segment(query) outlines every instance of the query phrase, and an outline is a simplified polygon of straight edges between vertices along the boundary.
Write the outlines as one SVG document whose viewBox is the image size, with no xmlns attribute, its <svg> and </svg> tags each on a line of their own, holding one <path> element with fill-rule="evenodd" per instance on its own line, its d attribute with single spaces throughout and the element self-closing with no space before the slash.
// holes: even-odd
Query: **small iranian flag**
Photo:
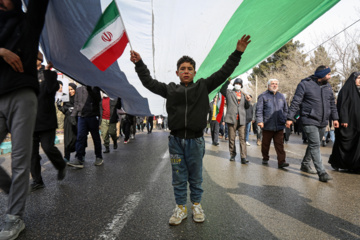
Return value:
<svg viewBox="0 0 360 240">
<path fill-rule="evenodd" d="M 219 97 L 217 102 L 216 113 L 216 118 L 217 122 L 221 123 L 221 120 L 223 116 L 225 101 L 225 97 L 220 93 L 219 92 Z"/>
<path fill-rule="evenodd" d="M 106 9 L 98 21 L 93 31 L 80 51 L 87 58 L 96 66 L 102 71 L 106 70 L 109 66 L 113 64 L 122 54 L 126 46 L 129 41 L 118 9 L 115 0 L 113 0 Z"/>
</svg>

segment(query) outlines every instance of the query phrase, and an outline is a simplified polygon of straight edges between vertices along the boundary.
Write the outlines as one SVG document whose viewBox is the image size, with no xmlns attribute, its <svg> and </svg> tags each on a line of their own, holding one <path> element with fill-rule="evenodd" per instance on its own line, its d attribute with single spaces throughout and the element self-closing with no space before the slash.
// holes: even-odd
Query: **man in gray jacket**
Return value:
<svg viewBox="0 0 360 240">
<path fill-rule="evenodd" d="M 251 99 L 251 97 L 242 93 L 241 89 L 243 86 L 243 82 L 240 78 L 236 78 L 234 82 L 234 89 L 227 89 L 231 79 L 223 85 L 220 91 L 226 98 L 227 102 L 227 112 L 225 117 L 225 121 L 228 125 L 229 137 L 229 141 L 230 161 L 235 161 L 236 151 L 235 143 L 236 131 L 240 132 L 239 133 L 240 146 L 241 156 L 241 163 L 245 164 L 249 162 L 246 159 L 247 154 L 246 150 L 245 135 L 246 117 L 246 113 L 245 109 L 249 108 Z"/>
</svg>

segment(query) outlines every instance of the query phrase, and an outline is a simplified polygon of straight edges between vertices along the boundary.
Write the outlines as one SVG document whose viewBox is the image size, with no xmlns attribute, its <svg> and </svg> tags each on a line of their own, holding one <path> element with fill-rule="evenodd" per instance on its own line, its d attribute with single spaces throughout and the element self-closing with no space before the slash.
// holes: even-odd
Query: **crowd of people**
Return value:
<svg viewBox="0 0 360 240">
<path fill-rule="evenodd" d="M 289 107 L 284 95 L 279 90 L 281 85 L 278 79 L 269 79 L 267 90 L 258 96 L 254 105 L 252 96 L 243 91 L 243 82 L 239 77 L 231 83 L 230 76 L 241 61 L 241 57 L 250 42 L 250 36 L 245 35 L 236 43 L 236 47 L 219 71 L 204 79 L 193 82 L 196 71 L 195 61 L 190 56 L 183 56 L 178 60 L 176 74 L 180 80 L 180 84 L 174 83 L 165 84 L 153 79 L 139 53 L 132 50 L 129 58 L 135 65 L 135 69 L 142 84 L 152 92 L 165 98 L 168 117 L 160 116 L 134 116 L 123 112 L 120 98 L 111 98 L 98 87 L 69 84 L 69 101 L 54 103 L 56 93 L 64 84 L 57 82 L 57 74 L 52 70 L 52 63 L 42 67 L 43 56 L 38 50 L 39 37 L 44 23 L 48 0 L 30 0 L 26 15 L 22 10 L 21 0 L 3 0 L 0 5 L 0 141 L 3 141 L 7 134 L 11 132 L 12 150 L 12 178 L 0 166 L 0 187 L 9 197 L 4 227 L 0 233 L 0 239 L 15 239 L 25 227 L 22 217 L 29 188 L 33 191 L 45 187 L 41 172 L 39 145 L 58 172 L 57 179 L 61 181 L 66 177 L 67 166 L 83 169 L 89 132 L 94 145 L 95 160 L 93 165 L 100 166 L 104 163 L 103 154 L 109 154 L 112 141 L 114 150 L 118 148 L 117 125 L 120 121 L 120 136 L 124 135 L 123 144 L 135 138 L 136 131 L 143 131 L 147 128 L 148 134 L 152 133 L 153 127 L 170 130 L 169 143 L 170 162 L 172 169 L 172 182 L 176 206 L 169 220 L 169 225 L 179 225 L 187 216 L 187 186 L 190 185 L 190 197 L 193 221 L 200 223 L 205 221 L 205 215 L 201 203 L 203 191 L 202 184 L 203 158 L 205 154 L 204 132 L 210 127 L 212 143 L 215 147 L 219 145 L 219 137 L 228 141 L 230 161 L 235 161 L 239 152 L 241 164 L 248 164 L 247 150 L 251 125 L 257 135 L 257 145 L 261 146 L 262 164 L 269 164 L 269 152 L 271 141 L 273 141 L 277 156 L 279 169 L 288 167 L 284 145 L 289 139 L 290 128 L 294 125 L 294 132 L 302 132 L 304 143 L 308 144 L 300 169 L 304 172 L 318 175 L 320 182 L 327 182 L 333 178 L 325 171 L 319 148 L 331 138 L 334 143 L 329 162 L 334 169 L 360 171 L 360 152 L 359 148 L 360 114 L 356 109 L 360 94 L 360 72 L 356 72 L 351 75 L 339 93 L 336 105 L 334 95 L 330 84 L 331 70 L 328 66 L 319 66 L 312 75 L 300 81 Z M 56 107 L 64 114 L 64 156 L 54 144 L 57 128 Z M 216 116 L 216 108 L 220 100 L 216 98 L 209 104 L 208 94 L 221 85 L 222 94 L 226 102 L 223 118 L 219 121 Z M 236 150 L 236 136 L 239 136 L 239 151 Z M 34 181 L 29 185 L 29 172 Z M 75 156 L 71 159 L 71 152 L 75 152 Z M 316 167 L 314 171 L 311 163 Z"/>
</svg>

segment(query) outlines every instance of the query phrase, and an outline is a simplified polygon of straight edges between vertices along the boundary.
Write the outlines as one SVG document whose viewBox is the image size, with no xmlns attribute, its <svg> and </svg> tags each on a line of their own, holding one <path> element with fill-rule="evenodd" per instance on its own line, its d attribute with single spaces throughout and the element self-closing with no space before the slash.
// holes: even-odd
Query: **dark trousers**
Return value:
<svg viewBox="0 0 360 240">
<path fill-rule="evenodd" d="M 33 143 L 31 163 L 31 174 L 34 182 L 39 183 L 43 183 L 41 172 L 41 166 L 40 162 L 41 158 L 39 154 L 40 142 L 41 146 L 49 160 L 50 160 L 56 169 L 59 170 L 65 168 L 66 164 L 63 158 L 61 153 L 55 145 L 54 143 L 56 134 L 56 129 L 50 129 L 52 130 L 40 131 L 34 132 L 33 137 Z"/>
<path fill-rule="evenodd" d="M 153 120 L 151 119 L 152 120 L 148 120 L 146 125 L 147 129 L 148 132 L 151 133 L 153 128 Z"/>
<path fill-rule="evenodd" d="M 11 185 L 11 178 L 7 172 L 0 166 L 0 189 L 1 189 L 7 194 L 9 194 Z"/>
<path fill-rule="evenodd" d="M 279 165 L 285 162 L 286 156 L 286 154 L 284 150 L 284 137 L 283 130 L 275 131 L 262 130 L 262 141 L 261 150 L 263 158 L 263 160 L 269 160 L 269 152 L 271 141 L 273 138 L 275 149 L 277 154 L 277 158 L 278 162 Z"/>
<path fill-rule="evenodd" d="M 123 124 L 123 131 L 125 136 L 124 137 L 124 141 L 128 141 L 130 137 L 131 129 L 132 124 L 130 122 L 126 121 L 124 121 Z"/>
<path fill-rule="evenodd" d="M 93 140 L 95 150 L 95 154 L 96 158 L 101 158 L 102 160 L 102 149 L 100 136 L 99 131 L 99 122 L 98 117 L 94 116 L 90 117 L 78 117 L 78 132 L 76 144 L 76 157 L 80 160 L 82 161 L 85 154 L 85 148 L 87 144 L 87 135 L 89 131 L 91 135 Z"/>
<path fill-rule="evenodd" d="M 218 143 L 219 129 L 219 123 L 215 120 L 211 120 L 210 124 L 211 130 L 212 143 L 215 144 L 213 143 Z"/>
</svg>

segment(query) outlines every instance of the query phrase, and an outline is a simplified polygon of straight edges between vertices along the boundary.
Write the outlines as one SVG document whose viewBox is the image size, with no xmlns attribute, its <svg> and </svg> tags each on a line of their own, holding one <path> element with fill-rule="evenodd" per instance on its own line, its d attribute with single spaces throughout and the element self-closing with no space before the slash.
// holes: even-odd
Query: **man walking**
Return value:
<svg viewBox="0 0 360 240">
<path fill-rule="evenodd" d="M 1 59 L 0 64 L 0 143 L 4 140 L 7 134 L 11 132 L 12 150 L 12 157 L 11 161 L 12 175 L 11 184 L 8 197 L 8 206 L 5 217 L 5 223 L 0 235 L 0 240 L 11 239 L 16 239 L 25 226 L 22 219 L 29 187 L 29 175 L 32 146 L 32 138 L 35 125 L 37 105 L 37 99 L 36 95 L 39 91 L 39 85 L 37 75 L 36 63 L 39 39 L 44 23 L 48 0 L 30 0 L 28 6 L 26 14 L 23 14 L 21 0 L 2 0 L 0 6 L 0 55 Z"/>
<path fill-rule="evenodd" d="M 268 164 L 269 158 L 269 153 L 271 141 L 272 139 L 274 142 L 274 144 L 277 155 L 278 164 L 278 168 L 288 167 L 290 165 L 286 161 L 286 154 L 284 150 L 284 136 L 283 131 L 285 127 L 286 119 L 287 114 L 288 110 L 287 104 L 284 95 L 278 92 L 278 87 L 279 81 L 276 79 L 270 79 L 268 82 L 268 90 L 259 95 L 257 104 L 256 109 L 256 118 L 258 125 L 262 130 L 263 135 L 261 149 L 263 159 L 262 162 L 264 164 Z"/>
<path fill-rule="evenodd" d="M 38 97 L 38 107 L 35 128 L 33 135 L 33 146 L 31 162 L 31 173 L 33 180 L 31 187 L 32 192 L 45 186 L 41 175 L 41 166 L 40 162 L 41 158 L 39 153 L 40 143 L 47 157 L 58 171 L 58 180 L 63 180 L 66 173 L 66 164 L 61 153 L 55 145 L 55 141 L 57 124 L 57 120 L 56 111 L 54 103 L 56 93 L 59 89 L 59 85 L 57 79 L 57 73 L 50 70 L 53 64 L 49 63 L 45 68 L 41 64 L 43 55 L 39 52 L 37 61 L 38 67 L 38 74 L 40 90 Z"/>
<path fill-rule="evenodd" d="M 118 121 L 118 118 L 117 109 L 121 109 L 121 102 L 120 98 L 116 99 L 110 99 L 106 93 L 103 93 L 103 97 L 101 103 L 100 112 L 100 116 L 102 116 L 100 126 L 101 136 L 104 142 L 105 151 L 102 153 L 109 153 L 110 151 L 110 140 L 109 135 L 113 141 L 113 149 L 117 149 L 118 145 L 117 144 L 116 125 Z"/>
<path fill-rule="evenodd" d="M 217 95 L 210 104 L 210 110 L 209 114 L 210 128 L 212 140 L 212 145 L 217 146 L 219 145 L 218 141 L 219 133 L 219 124 L 216 119 L 216 115 L 217 99 Z"/>
<path fill-rule="evenodd" d="M 102 154 L 101 149 L 101 141 L 99 131 L 99 118 L 100 112 L 99 105 L 101 98 L 100 93 L 100 89 L 97 87 L 83 86 L 78 88 L 75 97 L 74 109 L 71 115 L 71 120 L 74 125 L 78 123 L 78 132 L 76 144 L 76 158 L 67 163 L 70 166 L 81 169 L 84 167 L 84 163 L 85 149 L 87 142 L 87 135 L 90 131 L 93 140 L 95 151 L 95 155 L 96 159 L 94 165 L 99 166 L 103 164 Z M 76 123 L 76 116 L 79 119 Z"/>
<path fill-rule="evenodd" d="M 249 108 L 251 99 L 249 95 L 245 96 L 241 91 L 242 86 L 243 88 L 243 82 L 241 78 L 236 78 L 234 82 L 234 89 L 228 89 L 229 84 L 231 79 L 226 83 L 222 87 L 220 91 L 226 98 L 227 104 L 227 112 L 225 117 L 225 121 L 228 125 L 229 143 L 230 161 L 235 161 L 236 152 L 235 141 L 236 135 L 236 131 L 238 131 L 239 135 L 240 148 L 241 154 L 241 163 L 244 164 L 248 163 L 248 160 L 246 160 L 247 152 L 245 138 L 246 116 L 246 109 Z"/>
<path fill-rule="evenodd" d="M 330 68 L 325 66 L 319 66 L 316 70 L 314 74 L 302 80 L 298 85 L 287 116 L 286 127 L 290 128 L 291 124 L 295 121 L 294 117 L 297 111 L 301 106 L 300 118 L 303 125 L 303 130 L 306 134 L 308 142 L 308 146 L 302 162 L 300 170 L 305 172 L 314 174 L 317 172 L 320 181 L 325 182 L 332 179 L 326 172 L 322 162 L 320 150 L 320 143 L 325 131 L 330 115 L 334 121 L 334 127 L 338 129 L 339 125 L 338 119 L 339 118 L 335 103 L 333 92 L 331 86 L 328 82 L 331 77 Z M 311 169 L 310 162 L 312 159 L 315 166 L 316 172 Z"/>
</svg>

